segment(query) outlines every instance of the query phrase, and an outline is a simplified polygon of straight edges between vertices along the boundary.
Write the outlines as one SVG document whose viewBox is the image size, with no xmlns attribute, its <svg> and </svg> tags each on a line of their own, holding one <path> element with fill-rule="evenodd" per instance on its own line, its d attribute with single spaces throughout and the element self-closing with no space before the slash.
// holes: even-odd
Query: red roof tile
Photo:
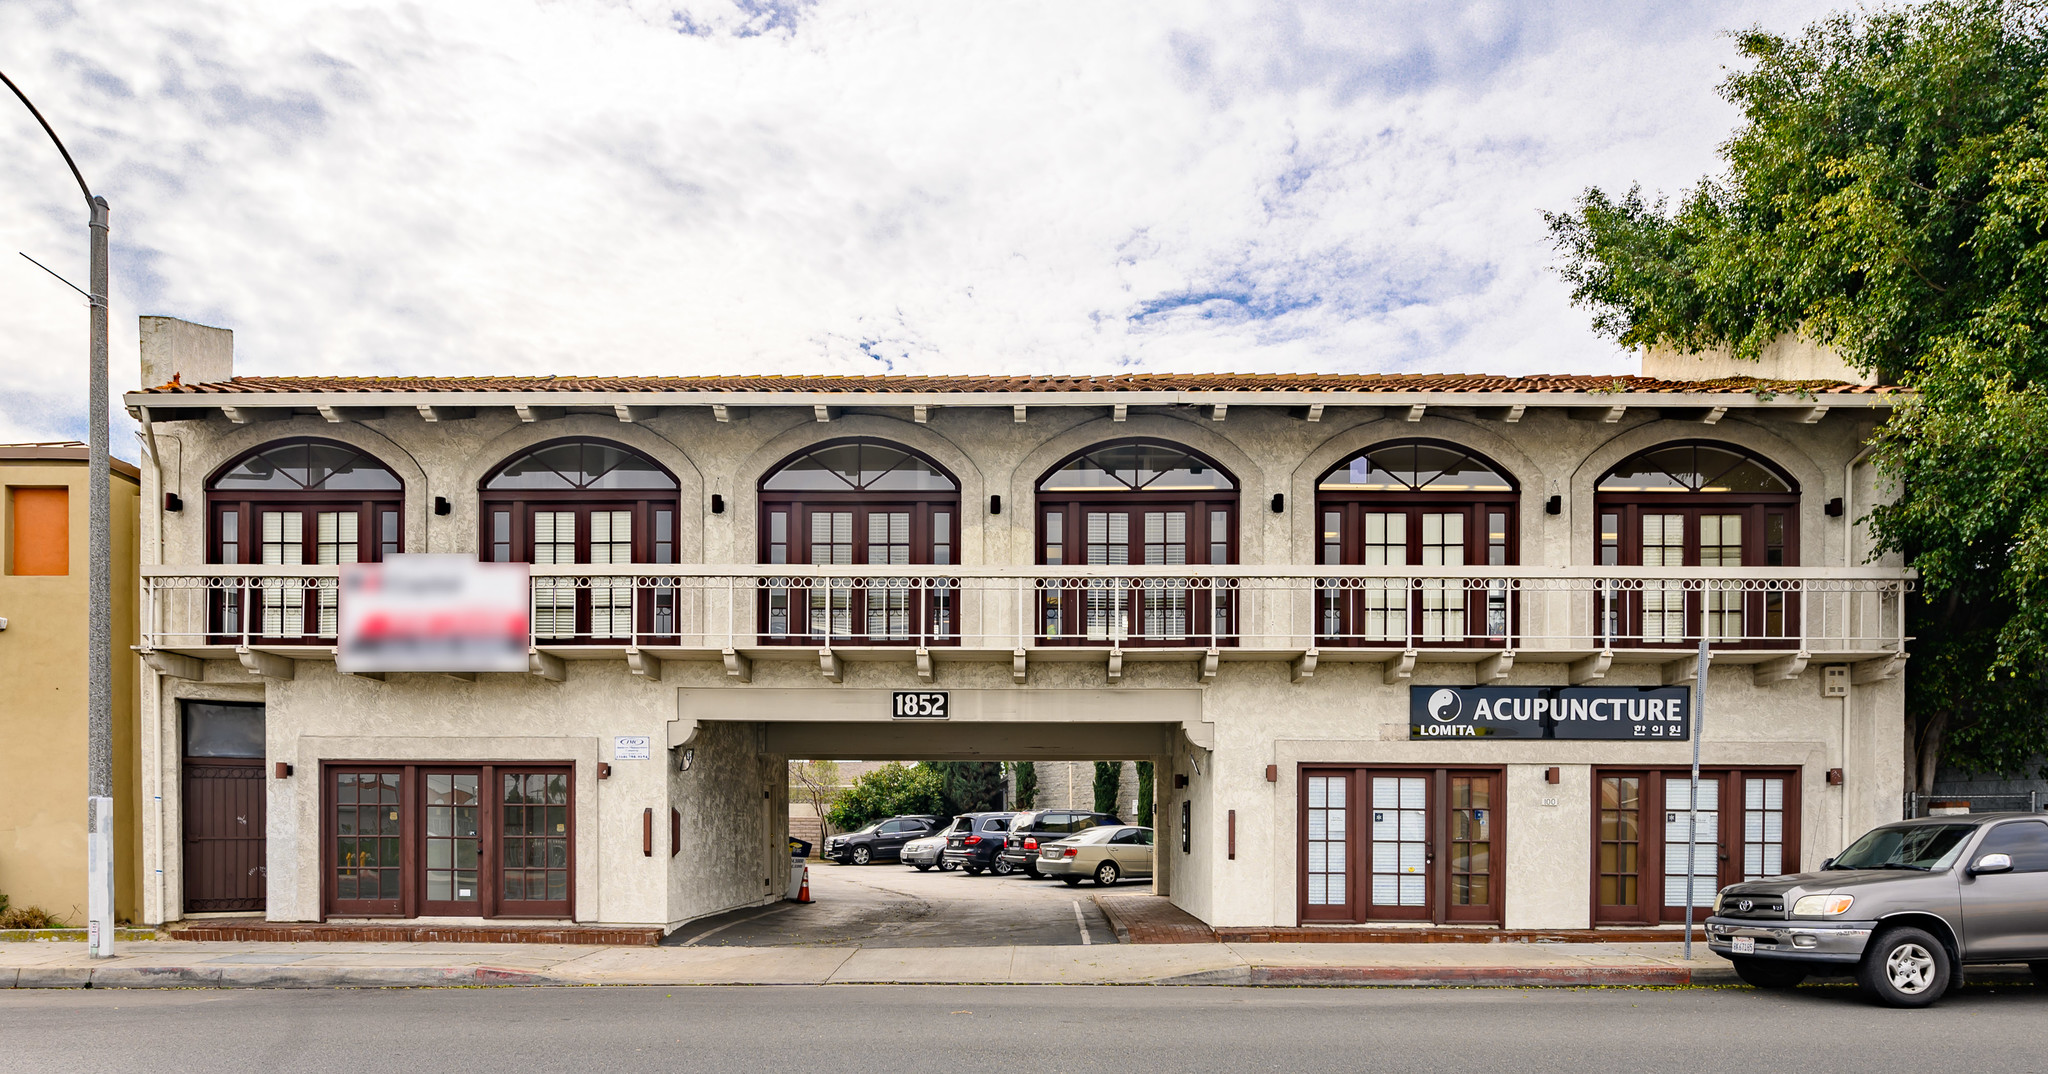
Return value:
<svg viewBox="0 0 2048 1074">
<path fill-rule="evenodd" d="M 541 392 L 556 393 L 841 393 L 881 395 L 907 393 L 1211 392 L 1684 393 L 1806 392 L 1888 394 L 1901 390 L 1890 386 L 1864 386 L 1832 381 L 1773 381 L 1744 377 L 1697 381 L 1674 381 L 1623 375 L 1537 375 L 1516 377 L 1481 374 L 1258 374 L 1204 373 L 1074 376 L 934 375 L 858 376 L 845 375 L 673 376 L 623 377 L 595 376 L 356 377 L 340 376 L 241 377 L 223 382 L 163 385 L 145 389 L 139 394 L 180 395 L 339 393 Z"/>
</svg>

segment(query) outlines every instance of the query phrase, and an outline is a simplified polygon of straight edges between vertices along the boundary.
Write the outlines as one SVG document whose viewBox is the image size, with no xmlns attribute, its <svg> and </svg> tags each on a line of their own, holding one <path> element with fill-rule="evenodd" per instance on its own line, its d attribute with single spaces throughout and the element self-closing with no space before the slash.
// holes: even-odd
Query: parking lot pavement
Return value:
<svg viewBox="0 0 2048 1074">
<path fill-rule="evenodd" d="M 1050 879 L 1034 880 L 1022 875 L 969 877 L 959 872 L 919 872 L 896 863 L 859 866 L 812 863 L 811 872 L 812 904 L 785 903 L 743 910 L 690 923 L 663 940 L 664 946 L 925 948 L 955 946 L 1040 946 L 1117 943 L 1115 931 L 1090 896 L 1097 890 L 1146 891 L 1148 881 L 1127 882 L 1108 889 L 1071 888 Z"/>
</svg>

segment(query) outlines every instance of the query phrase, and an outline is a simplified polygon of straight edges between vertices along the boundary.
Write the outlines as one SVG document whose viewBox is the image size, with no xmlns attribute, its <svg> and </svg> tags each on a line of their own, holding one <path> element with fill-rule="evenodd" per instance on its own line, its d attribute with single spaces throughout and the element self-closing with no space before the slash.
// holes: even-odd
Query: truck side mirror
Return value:
<svg viewBox="0 0 2048 1074">
<path fill-rule="evenodd" d="M 1971 876 L 1996 873 L 2005 873 L 2012 871 L 2012 862 L 2009 855 L 2001 853 L 1991 853 L 1978 858 L 1969 870 Z"/>
</svg>

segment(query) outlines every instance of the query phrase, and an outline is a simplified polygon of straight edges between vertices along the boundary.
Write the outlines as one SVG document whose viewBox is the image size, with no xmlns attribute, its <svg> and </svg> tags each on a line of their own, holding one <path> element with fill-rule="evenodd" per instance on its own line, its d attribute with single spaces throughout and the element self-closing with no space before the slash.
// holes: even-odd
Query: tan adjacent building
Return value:
<svg viewBox="0 0 2048 1074">
<path fill-rule="evenodd" d="M 87 568 L 89 479 L 87 447 L 77 443 L 0 445 L 0 681 L 0 788 L 0 889 L 15 907 L 39 906 L 74 924 L 83 924 L 87 902 L 86 812 L 87 784 Z M 112 461 L 113 665 L 116 917 L 124 922 L 139 917 L 140 863 L 136 843 L 142 807 L 137 792 L 136 709 L 137 537 L 139 474 L 134 465 Z"/>
</svg>

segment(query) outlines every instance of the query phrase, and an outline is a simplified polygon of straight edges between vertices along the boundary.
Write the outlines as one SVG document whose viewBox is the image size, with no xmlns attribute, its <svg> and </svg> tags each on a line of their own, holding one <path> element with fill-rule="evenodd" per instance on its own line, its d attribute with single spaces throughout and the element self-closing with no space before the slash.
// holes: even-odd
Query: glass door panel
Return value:
<svg viewBox="0 0 2048 1074">
<path fill-rule="evenodd" d="M 1425 642 L 1463 641 L 1466 631 L 1466 605 L 1464 584 L 1457 580 L 1424 580 L 1420 582 L 1421 598 L 1421 637 Z M 1421 566 L 1463 566 L 1465 562 L 1464 512 L 1426 512 L 1421 515 Z"/>
<path fill-rule="evenodd" d="M 1687 877 L 1691 878 L 1695 909 L 1710 907 L 1720 885 L 1720 779 L 1703 775 L 1698 784 L 1697 830 L 1688 842 L 1688 828 L 1692 814 L 1687 807 L 1688 776 L 1665 776 L 1664 854 L 1664 907 L 1668 910 L 1686 906 Z M 1696 919 L 1703 919 L 1704 914 L 1696 913 Z"/>
<path fill-rule="evenodd" d="M 1375 775 L 1370 779 L 1370 917 L 1429 919 L 1430 911 L 1428 868 L 1431 856 L 1428 803 L 1430 779 L 1425 775 Z"/>
<path fill-rule="evenodd" d="M 570 846 L 569 773 L 565 771 L 508 771 L 499 773 L 502 844 L 499 884 L 500 913 L 513 916 L 566 916 L 569 912 Z"/>
<path fill-rule="evenodd" d="M 400 914 L 403 885 L 401 771 L 336 769 L 329 771 L 331 854 L 330 900 L 335 913 L 379 916 Z"/>
<path fill-rule="evenodd" d="M 273 578 L 262 581 L 260 633 L 269 638 L 301 637 L 307 634 L 304 610 L 305 589 L 301 580 Z M 259 514 L 260 562 L 266 565 L 303 565 L 306 561 L 304 557 L 304 513 L 300 511 L 264 511 Z"/>
<path fill-rule="evenodd" d="M 1596 920 L 1636 921 L 1645 919 L 1642 903 L 1643 841 L 1642 816 L 1643 775 L 1603 775 L 1599 780 L 1596 863 Z"/>
<path fill-rule="evenodd" d="M 1163 579 L 1149 579 L 1141 584 L 1143 603 L 1141 634 L 1149 640 L 1180 640 L 1186 636 L 1188 629 L 1188 589 Z M 1188 563 L 1187 532 L 1187 513 L 1183 511 L 1146 511 L 1144 515 L 1144 564 L 1149 565 L 1182 566 Z"/>
<path fill-rule="evenodd" d="M 1643 641 L 1654 643 L 1683 641 L 1686 635 L 1684 583 L 1679 581 L 1645 581 L 1643 585 L 1641 611 L 1641 633 Z M 1681 567 L 1685 565 L 1684 514 L 1645 514 L 1640 518 L 1642 567 Z"/>
<path fill-rule="evenodd" d="M 1408 589 L 1404 579 L 1375 586 L 1361 586 L 1358 596 L 1360 607 L 1360 635 L 1370 642 L 1396 641 L 1405 643 L 1408 637 Z M 1407 513 L 1403 512 L 1367 512 L 1362 516 L 1360 564 L 1366 567 L 1404 567 L 1408 565 Z"/>
<path fill-rule="evenodd" d="M 1744 809 L 1743 880 L 1758 880 L 1785 874 L 1785 836 L 1786 778 L 1773 776 L 1744 778 Z"/>
<path fill-rule="evenodd" d="M 575 588 L 573 583 L 539 576 L 533 580 L 533 631 L 536 638 L 559 639 L 572 638 L 575 633 Z M 532 562 L 537 565 L 572 564 L 576 562 L 576 512 L 569 510 L 555 511 L 533 511 Z"/>
<path fill-rule="evenodd" d="M 1354 920 L 1348 849 L 1351 842 L 1349 816 L 1351 776 L 1342 774 L 1310 774 L 1306 780 L 1306 806 L 1304 816 L 1305 918 L 1315 920 Z"/>
<path fill-rule="evenodd" d="M 483 900 L 479 885 L 481 845 L 480 773 L 474 772 L 443 772 L 427 772 L 424 777 L 423 822 L 424 884 L 422 913 L 427 916 L 480 916 Z"/>
<path fill-rule="evenodd" d="M 1084 608 L 1085 635 L 1090 641 L 1121 640 L 1127 635 L 1128 592 L 1126 580 L 1097 578 L 1085 580 L 1086 596 Z M 1123 511 L 1090 511 L 1085 513 L 1085 541 L 1086 563 L 1092 566 L 1129 565 L 1130 561 L 1130 513 Z"/>
<path fill-rule="evenodd" d="M 911 634 L 911 582 L 906 579 L 877 579 L 871 581 L 865 593 L 868 640 L 907 640 Z M 911 512 L 870 510 L 867 517 L 866 563 L 880 565 L 908 565 L 911 561 Z"/>
<path fill-rule="evenodd" d="M 1453 775 L 1449 777 L 1449 842 L 1447 920 L 1487 919 L 1493 917 L 1495 866 L 1493 848 L 1498 819 L 1493 806 L 1494 777 L 1490 775 Z"/>
<path fill-rule="evenodd" d="M 616 581 L 594 580 L 590 590 L 591 637 L 596 638 L 626 638 L 633 633 L 633 587 L 630 580 L 621 579 Z M 594 510 L 589 513 L 590 536 L 589 563 L 595 565 L 628 564 L 633 562 L 632 512 L 628 510 Z"/>
</svg>

